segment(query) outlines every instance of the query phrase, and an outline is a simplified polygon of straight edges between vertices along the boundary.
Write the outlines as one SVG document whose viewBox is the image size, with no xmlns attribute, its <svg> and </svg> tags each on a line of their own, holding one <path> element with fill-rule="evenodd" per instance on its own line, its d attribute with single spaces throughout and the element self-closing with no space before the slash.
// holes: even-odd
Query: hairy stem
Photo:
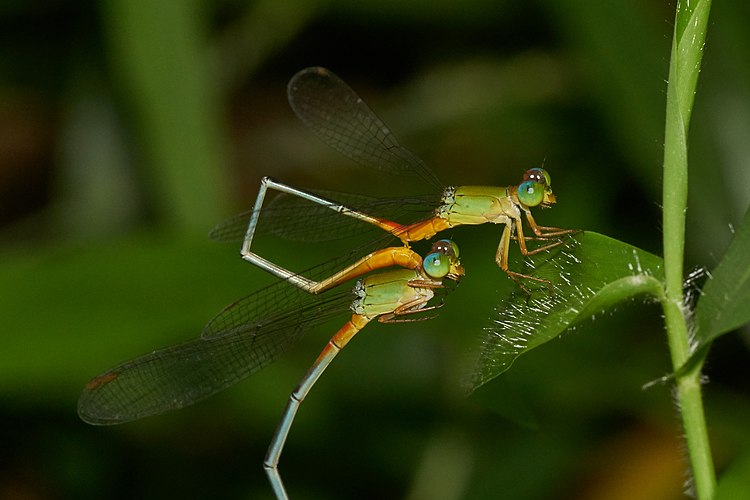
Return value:
<svg viewBox="0 0 750 500">
<path fill-rule="evenodd" d="M 688 183 L 688 133 L 695 92 L 703 52 L 708 17 L 710 9 L 710 0 L 700 0 L 694 3 L 678 1 L 669 73 L 665 134 L 663 203 L 663 227 L 665 271 L 665 295 L 662 302 L 673 368 L 677 370 L 687 361 L 691 353 L 687 321 L 683 309 L 683 297 L 682 282 Z M 709 499 L 713 497 L 716 483 L 702 400 L 700 380 L 701 372 L 699 367 L 677 378 L 676 389 L 693 475 L 696 493 L 699 499 Z"/>
</svg>

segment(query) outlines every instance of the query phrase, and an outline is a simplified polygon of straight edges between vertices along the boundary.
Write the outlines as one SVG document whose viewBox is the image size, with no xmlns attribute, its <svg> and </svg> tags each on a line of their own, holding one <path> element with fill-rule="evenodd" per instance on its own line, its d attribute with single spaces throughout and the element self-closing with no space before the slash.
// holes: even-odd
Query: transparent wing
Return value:
<svg viewBox="0 0 750 500">
<path fill-rule="evenodd" d="M 353 298 L 350 288 L 345 285 L 320 295 L 312 295 L 283 281 L 278 281 L 235 302 L 218 313 L 204 328 L 200 338 L 162 349 L 122 364 L 92 379 L 80 396 L 78 410 L 82 419 L 93 424 L 114 424 L 133 420 L 187 406 L 217 393 L 251 375 L 272 362 L 293 345 L 305 331 L 346 312 Z M 376 249 L 385 247 L 393 237 L 387 234 L 381 238 L 358 247 L 345 254 L 301 272 L 306 276 L 317 280 L 331 275 L 362 256 Z"/>
<path fill-rule="evenodd" d="M 261 211 L 256 232 L 271 234 L 294 241 L 320 242 L 346 238 L 370 232 L 376 233 L 382 230 L 354 218 L 345 216 L 321 205 L 295 196 L 281 193 L 275 196 Z M 307 190 L 312 193 L 367 214 L 407 224 L 430 217 L 440 202 L 440 195 L 422 195 L 403 198 L 377 198 L 354 194 L 317 190 Z M 210 231 L 209 236 L 214 241 L 241 241 L 244 237 L 252 212 L 246 211 L 221 222 Z"/>
<path fill-rule="evenodd" d="M 327 69 L 319 67 L 310 67 L 302 70 L 292 77 L 287 88 L 288 101 L 297 116 L 327 144 L 344 155 L 365 166 L 396 175 L 417 175 L 434 186 L 441 187 L 440 179 L 413 153 L 401 146 L 385 124 L 345 82 Z"/>
<path fill-rule="evenodd" d="M 254 328 L 258 325 L 271 325 L 274 330 L 289 328 L 297 328 L 298 323 L 303 323 L 307 326 L 319 324 L 342 311 L 329 307 L 333 303 L 338 304 L 341 296 L 347 298 L 344 310 L 353 298 L 349 287 L 343 287 L 343 292 L 338 289 L 318 295 L 313 295 L 284 281 L 280 281 L 259 291 L 245 297 L 227 306 L 206 324 L 202 332 L 202 337 L 222 336 Z M 341 269 L 353 259 L 354 251 L 344 256 L 340 257 L 306 270 L 300 274 L 315 280 L 327 277 Z"/>
<path fill-rule="evenodd" d="M 223 390 L 258 371 L 276 359 L 299 339 L 304 331 L 345 312 L 352 299 L 350 291 L 339 291 L 319 297 L 310 295 L 283 282 L 279 282 L 246 297 L 227 307 L 207 325 L 201 338 L 158 350 L 120 365 L 93 379 L 82 392 L 78 405 L 78 412 L 82 419 L 93 424 L 116 424 L 158 414 L 192 404 Z M 285 299 L 280 309 L 278 298 Z"/>
</svg>

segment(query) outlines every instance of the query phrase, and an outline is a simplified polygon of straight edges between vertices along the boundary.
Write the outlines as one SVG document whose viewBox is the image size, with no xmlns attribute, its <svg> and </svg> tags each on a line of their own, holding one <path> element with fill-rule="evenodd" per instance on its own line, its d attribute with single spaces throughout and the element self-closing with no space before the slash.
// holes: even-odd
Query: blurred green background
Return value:
<svg viewBox="0 0 750 500">
<path fill-rule="evenodd" d="M 544 164 L 553 177 L 559 205 L 535 216 L 541 224 L 595 230 L 659 254 L 663 116 L 674 3 L 642 0 L 514 2 L 497 0 L 380 2 L 266 0 L 210 2 L 115 0 L 107 2 L 4 2 L 0 8 L 0 312 L 0 498 L 271 498 L 260 463 L 289 393 L 335 328 L 317 330 L 274 366 L 204 403 L 173 413 L 117 427 L 91 428 L 76 417 L 76 399 L 88 379 L 126 359 L 198 335 L 203 325 L 225 305 L 272 280 L 238 258 L 238 246 L 211 243 L 205 236 L 214 223 L 252 205 L 261 175 L 271 175 L 298 186 L 385 195 L 424 191 L 420 187 L 362 170 L 321 143 L 295 119 L 286 102 L 285 84 L 296 71 L 309 65 L 327 66 L 352 85 L 410 149 L 419 154 L 447 184 L 513 184 L 525 169 Z M 640 388 L 671 369 L 657 305 L 630 303 L 523 357 L 493 390 L 467 399 L 461 384 L 508 281 L 492 261 L 500 234 L 498 227 L 468 227 L 454 231 L 468 275 L 436 320 L 408 325 L 374 325 L 365 330 L 332 365 L 301 409 L 280 465 L 292 498 L 527 499 L 548 498 L 681 499 L 686 477 L 681 432 L 669 387 Z M 747 2 L 715 2 L 693 120 L 687 266 L 714 267 L 750 200 L 750 38 Z M 722 338 L 708 358 L 706 408 L 718 472 L 750 448 L 747 332 Z M 309 247 L 268 238 L 259 248 L 295 269 L 343 249 L 340 242 Z M 523 425 L 504 419 L 494 409 L 517 409 Z"/>
</svg>

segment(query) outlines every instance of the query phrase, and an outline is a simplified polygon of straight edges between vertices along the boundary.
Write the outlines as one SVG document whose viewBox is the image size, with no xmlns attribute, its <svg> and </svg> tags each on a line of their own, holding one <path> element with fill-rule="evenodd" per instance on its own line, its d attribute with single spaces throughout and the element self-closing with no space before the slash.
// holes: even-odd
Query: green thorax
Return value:
<svg viewBox="0 0 750 500">
<path fill-rule="evenodd" d="M 520 212 L 514 190 L 507 187 L 479 186 L 461 186 L 446 189 L 443 195 L 441 207 L 437 211 L 438 217 L 445 219 L 451 226 L 460 225 L 474 225 L 488 223 L 507 223 L 510 219 L 517 218 Z"/>
<path fill-rule="evenodd" d="M 384 314 L 392 313 L 400 306 L 414 301 L 418 299 L 422 300 L 426 303 L 434 295 L 432 290 L 410 285 L 410 283 L 426 280 L 418 271 L 406 269 L 395 269 L 390 271 L 374 274 L 358 281 L 354 288 L 356 297 L 350 308 L 356 313 L 371 318 Z"/>
</svg>

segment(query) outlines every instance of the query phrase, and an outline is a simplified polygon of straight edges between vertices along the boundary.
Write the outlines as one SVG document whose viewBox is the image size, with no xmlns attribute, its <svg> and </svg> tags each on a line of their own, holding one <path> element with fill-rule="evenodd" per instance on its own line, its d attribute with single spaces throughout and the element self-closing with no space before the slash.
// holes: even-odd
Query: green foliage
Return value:
<svg viewBox="0 0 750 500">
<path fill-rule="evenodd" d="M 554 338 L 583 319 L 637 294 L 646 293 L 659 299 L 662 304 L 680 406 L 698 497 L 708 499 L 713 497 L 716 484 L 700 388 L 700 368 L 714 339 L 747 323 L 750 319 L 750 311 L 747 307 L 750 292 L 750 210 L 746 214 L 729 249 L 711 276 L 697 304 L 695 315 L 697 344 L 691 347 L 682 288 L 688 180 L 688 133 L 705 41 L 711 1 L 678 3 L 670 64 L 665 131 L 663 204 L 664 218 L 664 261 L 631 248 L 632 255 L 622 255 L 625 250 L 599 255 L 596 239 L 581 237 L 584 251 L 569 242 L 546 259 L 532 258 L 533 276 L 551 279 L 558 274 L 553 293 L 546 297 L 513 295 L 499 308 L 485 340 L 472 386 L 478 388 L 507 370 L 518 356 Z M 729 478 L 723 485 L 724 493 L 737 487 L 736 479 Z M 610 241 L 606 246 L 614 248 L 625 244 Z M 592 260 L 603 266 L 591 265 Z"/>
<path fill-rule="evenodd" d="M 678 3 L 672 45 L 667 92 L 664 153 L 663 208 L 663 242 L 665 266 L 665 298 L 662 302 L 667 336 L 674 371 L 679 370 L 691 355 L 688 326 L 684 308 L 683 284 L 688 184 L 688 134 L 708 23 L 711 0 L 703 0 L 690 4 Z M 702 499 L 713 498 L 716 482 L 700 384 L 700 365 L 693 370 L 676 376 L 676 390 L 697 496 Z"/>
<path fill-rule="evenodd" d="M 658 257 L 629 245 L 596 233 L 586 232 L 574 237 L 569 237 L 563 245 L 547 253 L 531 256 L 527 262 L 534 270 L 532 275 L 550 280 L 553 284 L 551 291 L 544 287 L 539 288 L 530 296 L 519 290 L 513 291 L 496 310 L 482 347 L 476 371 L 471 382 L 472 389 L 476 389 L 508 370 L 517 357 L 557 337 L 567 330 L 623 301 L 639 295 L 648 295 L 658 298 L 662 295 L 663 261 Z"/>
<path fill-rule="evenodd" d="M 697 330 L 696 335 L 699 348 L 703 348 L 716 338 L 740 327 L 750 321 L 750 252 L 750 209 L 746 214 L 728 250 L 715 269 L 711 271 L 709 279 L 703 288 L 696 307 L 695 316 Z"/>
<path fill-rule="evenodd" d="M 746 322 L 747 224 L 747 157 L 750 52 L 746 1 L 715 2 L 696 108 L 692 110 L 710 2 L 680 2 L 676 18 L 670 5 L 650 2 L 565 0 L 520 4 L 512 2 L 306 2 L 265 0 L 249 3 L 114 2 L 101 6 L 61 1 L 43 9 L 15 1 L 0 9 L 6 40 L 0 64 L 3 133 L 1 309 L 5 334 L 0 342 L 3 440 L 13 491 L 60 498 L 143 497 L 261 498 L 270 495 L 260 462 L 286 397 L 338 323 L 313 335 L 267 371 L 201 406 L 107 431 L 86 426 L 75 416 L 75 400 L 89 377 L 129 357 L 193 337 L 223 305 L 261 286 L 266 277 L 238 261 L 236 250 L 197 240 L 230 210 L 247 210 L 261 175 L 273 175 L 301 186 L 388 196 L 396 188 L 412 194 L 416 187 L 388 178 L 366 178 L 299 130 L 284 99 L 285 80 L 301 67 L 322 63 L 356 85 L 408 147 L 421 155 L 449 183 L 510 184 L 522 170 L 543 162 L 553 174 L 559 204 L 539 216 L 539 223 L 596 230 L 659 254 L 661 229 L 674 252 L 662 263 L 653 255 L 588 231 L 566 244 L 566 252 L 534 257 L 531 262 L 564 293 L 506 297 L 511 284 L 491 259 L 499 237 L 495 227 L 456 231 L 468 275 L 435 320 L 398 327 L 374 325 L 338 358 L 301 413 L 282 465 L 295 497 L 314 498 L 374 496 L 424 498 L 549 498 L 584 489 L 591 498 L 607 498 L 613 483 L 622 497 L 645 498 L 644 488 L 677 477 L 670 499 L 682 492 L 684 465 L 681 443 L 634 439 L 645 426 L 674 439 L 674 405 L 666 384 L 640 391 L 641 384 L 668 371 L 700 391 L 702 356 L 709 356 L 706 406 L 721 471 L 717 498 L 734 498 L 746 491 L 749 407 L 741 364 L 747 355 L 737 337 L 719 338 Z M 638 297 L 661 295 L 654 287 L 671 265 L 670 315 L 683 320 L 682 264 L 714 267 L 695 309 L 697 355 L 689 348 L 687 322 L 679 336 L 687 366 L 669 368 L 657 307 L 643 307 Z M 490 340 L 500 339 L 498 319 L 513 320 L 505 343 L 489 342 L 483 361 L 487 380 L 476 393 L 513 382 L 515 397 L 468 405 L 456 387 L 463 355 L 495 306 Z M 670 452 L 679 469 L 671 476 L 649 463 L 630 481 L 601 484 L 602 470 L 626 471 L 651 451 Z M 538 416 L 538 433 L 528 433 L 486 411 L 506 404 L 522 423 Z M 296 268 L 307 247 L 276 244 L 267 252 Z M 665 81 L 669 81 L 665 164 L 680 164 L 679 170 L 660 173 Z M 436 475 L 453 480 L 450 488 L 423 494 Z M 689 122 L 691 190 L 684 223 Z M 600 276 L 567 297 L 569 282 Z M 323 478 L 339 465 L 342 471 L 334 489 Z M 723 258 L 731 221 L 738 229 L 733 245 Z M 341 249 L 323 248 L 309 256 L 314 263 Z M 509 346 L 513 326 L 524 337 L 515 352 Z M 597 312 L 635 295 L 612 316 Z M 665 65 L 674 26 L 673 65 L 668 75 Z M 609 262 L 616 270 L 586 268 L 596 262 Z M 696 408 L 680 395 L 680 412 Z M 568 325 L 584 334 L 560 335 Z M 656 201 L 664 180 L 664 202 Z"/>
</svg>

